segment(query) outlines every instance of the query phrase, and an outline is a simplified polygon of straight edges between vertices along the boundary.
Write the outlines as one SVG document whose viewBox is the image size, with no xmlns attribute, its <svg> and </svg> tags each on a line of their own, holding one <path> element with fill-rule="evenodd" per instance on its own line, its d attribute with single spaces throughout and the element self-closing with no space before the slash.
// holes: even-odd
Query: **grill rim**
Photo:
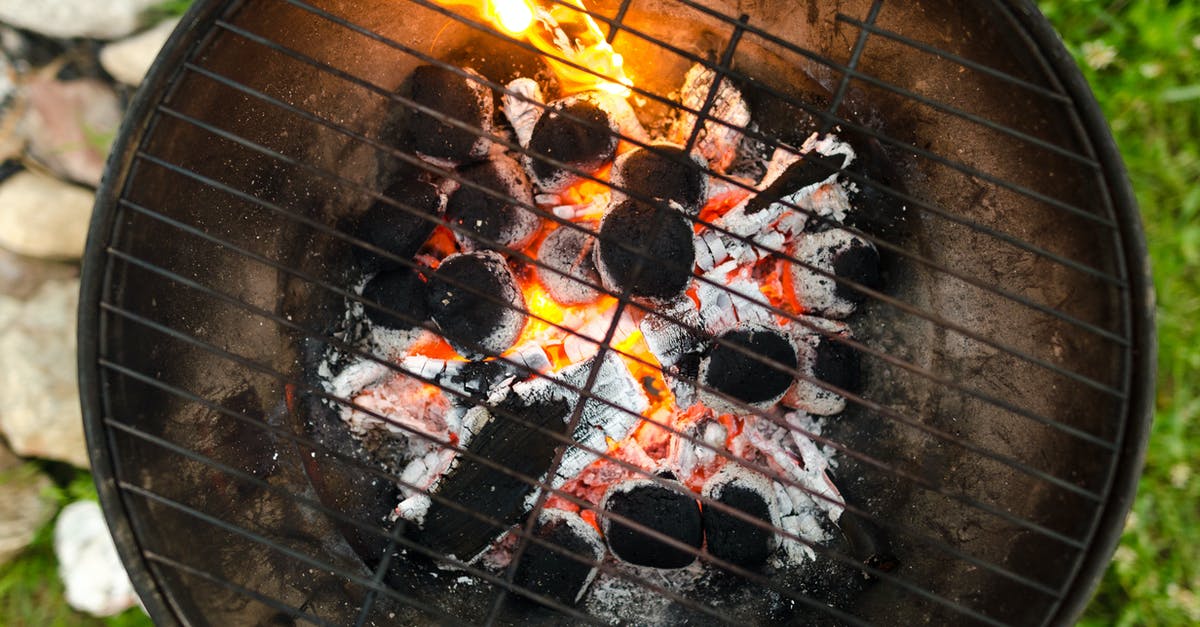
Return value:
<svg viewBox="0 0 1200 627">
<path fill-rule="evenodd" d="M 1027 37 L 1044 61 L 1044 69 L 1059 85 L 1080 125 L 1080 131 L 1092 145 L 1112 204 L 1111 211 L 1117 227 L 1114 235 L 1125 275 L 1127 295 L 1124 305 L 1130 358 L 1122 378 L 1126 397 L 1117 434 L 1119 454 L 1109 468 L 1104 499 L 1074 572 L 1065 582 L 1061 597 L 1047 614 L 1046 624 L 1072 624 L 1083 611 L 1106 569 L 1122 535 L 1124 518 L 1131 509 L 1144 462 L 1153 417 L 1157 356 L 1155 328 L 1155 296 L 1145 233 L 1127 170 L 1095 96 L 1057 32 L 1031 0 L 1006 0 L 995 3 L 1010 15 L 1019 33 Z M 82 263 L 77 335 L 78 347 L 78 377 L 85 432 L 94 478 L 109 528 L 131 580 L 150 617 L 158 624 L 187 624 L 140 542 L 125 504 L 126 490 L 120 486 L 109 425 L 103 416 L 109 391 L 105 386 L 105 370 L 100 364 L 104 339 L 103 294 L 109 289 L 112 265 L 107 251 L 119 227 L 120 201 L 133 169 L 137 150 L 158 119 L 153 113 L 172 88 L 185 63 L 216 31 L 214 24 L 246 3 L 242 0 L 194 2 L 166 43 L 134 97 L 107 162 L 106 173 L 98 191 Z"/>
</svg>

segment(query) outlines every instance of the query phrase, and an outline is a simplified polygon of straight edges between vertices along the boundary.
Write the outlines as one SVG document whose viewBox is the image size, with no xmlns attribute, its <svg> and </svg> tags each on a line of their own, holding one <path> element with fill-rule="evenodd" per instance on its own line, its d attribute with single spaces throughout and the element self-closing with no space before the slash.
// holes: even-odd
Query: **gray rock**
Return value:
<svg viewBox="0 0 1200 627">
<path fill-rule="evenodd" d="M 144 24 L 145 10 L 160 4 L 164 0 L 0 0 L 0 21 L 51 37 L 62 38 L 86 37 L 100 39 L 115 39 L 128 35 Z"/>
<path fill-rule="evenodd" d="M 99 57 L 102 67 L 114 78 L 120 82 L 134 86 L 139 85 L 159 52 L 178 23 L 179 19 L 171 19 L 162 22 L 154 27 L 134 36 L 106 45 L 101 51 Z"/>
<path fill-rule="evenodd" d="M 0 400 L 0 428 L 14 452 L 22 456 L 54 459 L 87 468 L 88 459 L 77 387 L 75 329 L 79 282 L 72 280 L 45 282 L 27 302 L 0 296 Z"/>
<path fill-rule="evenodd" d="M 65 585 L 66 602 L 73 608 L 96 616 L 113 616 L 134 605 L 138 600 L 121 562 L 103 516 L 102 510 L 96 502 L 84 500 L 69 504 L 62 511 L 55 525 L 54 544 L 56 557 L 59 563 L 59 574 Z"/>
<path fill-rule="evenodd" d="M 37 532 L 55 514 L 55 503 L 46 495 L 53 482 L 32 465 L 24 464 L 0 444 L 0 487 L 0 564 L 6 563 L 29 545 Z"/>
<path fill-rule="evenodd" d="M 36 172 L 22 171 L 0 183 L 0 246 L 14 252 L 29 256 L 48 259 L 78 259 L 82 253 L 94 200 L 93 192 Z"/>
<path fill-rule="evenodd" d="M 0 247 L 0 294 L 28 300 L 46 281 L 67 279 L 79 276 L 78 266 L 68 263 L 53 262 L 15 254 Z"/>
<path fill-rule="evenodd" d="M 45 76 L 30 78 L 23 90 L 26 108 L 22 123 L 23 132 L 28 141 L 28 150 L 30 155 L 58 175 L 94 187 L 99 185 L 109 150 L 119 128 L 123 113 L 118 96 L 110 86 L 96 79 L 84 79 L 61 81 Z"/>
</svg>

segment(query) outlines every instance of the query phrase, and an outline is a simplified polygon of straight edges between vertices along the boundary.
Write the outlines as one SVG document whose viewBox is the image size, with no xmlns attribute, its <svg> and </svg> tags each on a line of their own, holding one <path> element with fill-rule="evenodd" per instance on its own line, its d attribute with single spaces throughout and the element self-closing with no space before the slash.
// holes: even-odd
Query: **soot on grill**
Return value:
<svg viewBox="0 0 1200 627">
<path fill-rule="evenodd" d="M 587 92 L 551 103 L 534 126 L 528 147 L 530 151 L 567 164 L 585 172 L 594 172 L 614 157 L 618 141 L 618 123 L 603 105 L 603 95 Z M 538 158 L 526 156 L 526 165 L 535 183 L 542 189 L 549 192 L 562 191 L 578 178 L 574 173 Z"/>
<path fill-rule="evenodd" d="M 712 392 L 718 392 L 753 406 L 766 407 L 780 400 L 793 382 L 798 360 L 796 351 L 789 339 L 779 332 L 760 325 L 750 324 L 724 333 L 719 336 L 717 344 L 702 362 L 700 380 L 707 389 L 700 393 L 710 406 L 729 408 L 735 412 L 737 408 Z"/>
<path fill-rule="evenodd" d="M 689 221 L 677 211 L 626 199 L 613 206 L 605 215 L 600 226 L 599 243 L 595 248 L 595 263 L 606 288 L 615 291 L 623 291 L 631 296 L 665 300 L 677 295 L 685 290 L 691 279 L 695 255 L 692 230 Z"/>
<path fill-rule="evenodd" d="M 639 148 L 621 155 L 614 163 L 611 179 L 614 186 L 628 190 L 632 194 L 664 201 L 675 201 L 687 215 L 694 216 L 698 214 L 708 194 L 708 178 L 705 172 L 706 164 L 702 162 L 699 156 L 685 152 L 683 148 L 672 144 L 658 144 L 645 148 Z"/>
<path fill-rule="evenodd" d="M 538 258 L 542 263 L 558 272 L 538 267 L 538 277 L 552 298 L 559 303 L 566 305 L 575 305 L 593 302 L 599 298 L 600 293 L 589 285 L 600 285 L 600 279 L 593 260 L 593 249 L 596 238 L 589 233 L 595 231 L 595 225 L 580 225 L 588 231 L 564 226 L 557 228 L 544 239 L 538 251 Z"/>
<path fill-rule="evenodd" d="M 446 204 L 446 218 L 466 231 L 456 231 L 455 236 L 464 250 L 474 250 L 489 245 L 520 249 L 536 234 L 540 224 L 539 216 L 526 208 L 533 200 L 532 187 L 521 166 L 512 158 L 500 154 L 485 162 L 462 169 L 460 173 L 465 180 L 491 192 L 490 194 L 476 187 L 464 184 L 451 194 Z"/>
<path fill-rule="evenodd" d="M 696 549 L 691 551 L 671 545 L 645 531 L 605 517 L 603 525 L 609 547 L 620 559 L 634 564 L 659 568 L 683 568 L 693 562 L 703 541 L 703 528 L 699 506 L 686 487 L 673 481 L 667 482 L 668 487 L 646 480 L 634 480 L 611 486 L 600 506 L 607 511 L 622 516 L 652 531 Z"/>
<path fill-rule="evenodd" d="M 384 192 L 384 196 L 403 205 L 399 206 L 380 200 L 375 202 L 359 218 L 352 229 L 356 237 L 391 254 L 400 259 L 412 259 L 433 231 L 444 208 L 445 198 L 434 185 L 416 179 L 403 179 L 392 184 Z M 354 253 L 361 268 L 368 273 L 402 267 L 401 263 L 365 248 L 355 247 Z"/>
<path fill-rule="evenodd" d="M 441 330 L 444 337 L 456 351 L 469 359 L 498 355 L 513 345 L 525 324 L 525 303 L 517 282 L 504 258 L 492 250 L 452 255 L 444 259 L 430 280 L 428 302 L 431 316 Z"/>
</svg>

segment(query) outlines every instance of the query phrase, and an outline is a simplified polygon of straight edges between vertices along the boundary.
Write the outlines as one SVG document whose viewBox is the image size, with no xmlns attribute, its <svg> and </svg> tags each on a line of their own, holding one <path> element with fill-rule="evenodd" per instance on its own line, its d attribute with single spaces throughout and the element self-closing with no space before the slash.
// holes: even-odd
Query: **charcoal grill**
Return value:
<svg viewBox="0 0 1200 627">
<path fill-rule="evenodd" d="M 498 58 L 548 55 L 487 23 L 474 8 L 420 0 L 217 0 L 196 2 L 150 72 L 119 138 L 96 206 L 85 260 L 80 315 L 80 379 L 89 447 L 106 515 L 132 579 L 150 615 L 160 624 L 369 624 L 629 622 L 877 624 L 1067 624 L 1078 615 L 1112 554 L 1136 485 L 1149 424 L 1154 376 L 1153 300 L 1142 229 L 1122 164 L 1088 88 L 1044 18 L 1027 2 L 752 2 L 633 0 L 587 2 L 588 11 L 634 77 L 633 98 L 647 118 L 670 115 L 680 77 L 694 63 L 743 88 L 755 110 L 755 127 L 739 129 L 766 147 L 797 146 L 810 131 L 839 133 L 856 147 L 865 165 L 841 171 L 873 210 L 842 226 L 879 251 L 884 281 L 876 287 L 825 273 L 832 282 L 862 296 L 850 338 L 818 325 L 812 331 L 860 357 L 863 385 L 855 390 L 788 371 L 847 401 L 844 413 L 805 437 L 833 452 L 844 509 L 836 542 L 808 546 L 816 557 L 801 574 L 768 574 L 642 529 L 714 571 L 698 584 L 678 586 L 671 571 L 626 569 L 596 555 L 575 557 L 532 531 L 545 497 L 512 529 L 513 563 L 498 569 L 450 558 L 387 517 L 400 476 L 365 457 L 338 417 L 339 399 L 317 381 L 317 364 L 332 349 L 370 359 L 345 323 L 347 303 L 361 302 L 354 260 L 375 246 L 346 226 L 346 216 L 379 201 L 411 213 L 419 210 L 380 193 L 392 171 L 434 171 L 494 199 L 505 195 L 417 157 L 392 140 L 397 110 L 416 111 L 475 138 L 488 133 L 415 102 L 403 87 L 417 65 L 437 66 L 503 94 L 509 88 L 482 67 Z M 591 566 L 635 602 L 602 611 L 520 585 L 519 565 L 532 555 Z M 478 458 L 487 471 L 557 494 L 545 480 Z M 488 520 L 436 492 L 432 499 L 468 519 Z M 616 322 L 601 331 L 599 353 L 615 352 Z M 588 401 L 614 403 L 593 393 L 594 373 L 574 390 Z M 715 89 L 692 114 L 713 121 Z M 763 409 L 725 396 L 740 412 L 767 417 Z M 569 222 L 540 206 L 526 205 L 544 221 Z M 640 471 L 651 485 L 675 485 L 672 477 Z M 717 340 L 777 371 L 784 366 Z M 618 289 L 620 307 L 647 306 Z M 704 511 L 725 511 L 712 498 L 698 495 Z M 507 136 L 496 140 L 515 153 L 528 152 Z M 555 431 L 558 456 L 570 439 Z M 595 174 L 558 163 L 586 179 Z"/>
</svg>

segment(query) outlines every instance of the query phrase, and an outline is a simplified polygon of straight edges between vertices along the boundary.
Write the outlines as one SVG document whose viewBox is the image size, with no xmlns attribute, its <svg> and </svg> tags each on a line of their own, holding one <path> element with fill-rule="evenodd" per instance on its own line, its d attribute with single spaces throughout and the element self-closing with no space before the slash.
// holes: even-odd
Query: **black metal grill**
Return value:
<svg viewBox="0 0 1200 627">
<path fill-rule="evenodd" d="M 393 107 L 416 111 L 481 137 L 487 132 L 423 106 L 396 90 L 397 67 L 434 64 L 498 93 L 520 95 L 444 60 L 441 30 L 547 54 L 493 29 L 468 8 L 445 8 L 430 0 L 370 3 L 260 0 L 197 3 L 151 73 L 115 151 L 90 234 L 80 315 L 80 368 L 89 444 L 110 524 L 144 603 L 158 622 L 256 624 L 506 623 L 611 620 L 518 586 L 516 571 L 529 546 L 542 547 L 669 600 L 673 617 L 702 623 L 751 622 L 1036 624 L 1065 623 L 1077 615 L 1112 551 L 1132 496 L 1148 422 L 1153 376 L 1152 305 L 1140 224 L 1115 148 L 1080 77 L 1040 16 L 1025 2 L 915 7 L 879 0 L 811 7 L 803 18 L 783 3 L 732 14 L 730 6 L 679 0 L 589 2 L 589 12 L 627 57 L 701 64 L 718 75 L 687 146 L 711 117 L 718 82 L 737 81 L 827 131 L 850 133 L 897 167 L 891 178 L 842 170 L 854 184 L 907 209 L 904 227 L 877 229 L 834 224 L 868 241 L 890 260 L 889 283 L 876 290 L 774 249 L 771 254 L 867 296 L 850 339 L 767 303 L 762 307 L 860 355 L 869 382 L 863 391 L 842 389 L 713 337 L 712 341 L 844 397 L 850 406 L 823 433 L 799 432 L 838 455 L 846 535 L 884 536 L 895 564 L 817 543 L 698 494 L 701 504 L 803 544 L 821 558 L 834 589 L 850 574 L 873 583 L 847 600 L 702 553 L 701 561 L 730 574 L 748 597 L 770 597 L 787 615 L 766 614 L 760 598 L 712 604 L 712 591 L 681 588 L 658 576 L 580 557 L 531 533 L 549 495 L 591 507 L 540 477 L 523 475 L 447 440 L 436 444 L 541 489 L 532 514 L 519 526 L 512 564 L 494 570 L 433 551 L 373 513 L 385 485 L 414 485 L 372 463 L 337 435 L 329 407 L 342 404 L 394 425 L 391 418 L 329 393 L 314 377 L 315 357 L 332 349 L 438 386 L 355 342 L 337 322 L 348 301 L 403 317 L 351 290 L 346 273 L 351 248 L 367 249 L 407 268 L 420 267 L 347 232 L 337 221 L 342 206 L 379 202 L 423 219 L 437 219 L 380 192 L 374 177 L 385 162 L 400 163 L 510 202 L 514 199 L 398 148 L 381 136 L 380 120 Z M 403 586 L 389 579 L 420 555 L 447 563 L 484 584 L 461 592 L 426 572 Z M 666 424 L 673 435 L 818 499 L 830 497 Z M 600 285 L 588 285 L 618 299 L 612 322 L 596 342 L 600 355 L 611 352 L 622 312 L 646 304 Z M 559 383 L 582 399 L 571 415 L 572 428 L 587 401 L 624 409 L 591 391 L 600 370 L 595 365 L 583 386 Z M 572 447 L 572 437 L 502 411 L 498 417 Z M 668 110 L 680 108 L 662 89 L 634 84 L 635 97 Z M 487 240 L 486 245 L 539 270 L 563 274 L 524 252 Z M 509 527 L 434 491 L 431 500 L 504 529 Z M 705 390 L 760 420 L 782 420 L 715 389 Z M 584 449 L 667 488 L 671 483 L 600 450 Z M 746 138 L 796 151 L 778 134 L 738 127 Z M 678 549 L 697 550 L 620 515 L 608 515 Z M 523 208 L 565 228 L 589 229 L 530 203 Z M 797 93 L 805 80 L 830 96 L 824 105 Z M 692 222 L 758 248 L 758 244 L 699 217 Z M 743 180 L 710 169 L 712 179 L 754 192 Z M 605 186 L 591 171 L 532 155 Z M 805 18 L 826 31 L 785 31 Z M 672 265 L 643 249 L 624 247 L 652 263 Z M 491 137 L 511 152 L 528 153 L 513 140 Z M 794 74 L 771 78 L 764 69 L 793 66 Z M 623 135 L 620 140 L 654 151 L 651 143 Z M 464 291 L 510 306 L 466 283 Z"/>
</svg>

